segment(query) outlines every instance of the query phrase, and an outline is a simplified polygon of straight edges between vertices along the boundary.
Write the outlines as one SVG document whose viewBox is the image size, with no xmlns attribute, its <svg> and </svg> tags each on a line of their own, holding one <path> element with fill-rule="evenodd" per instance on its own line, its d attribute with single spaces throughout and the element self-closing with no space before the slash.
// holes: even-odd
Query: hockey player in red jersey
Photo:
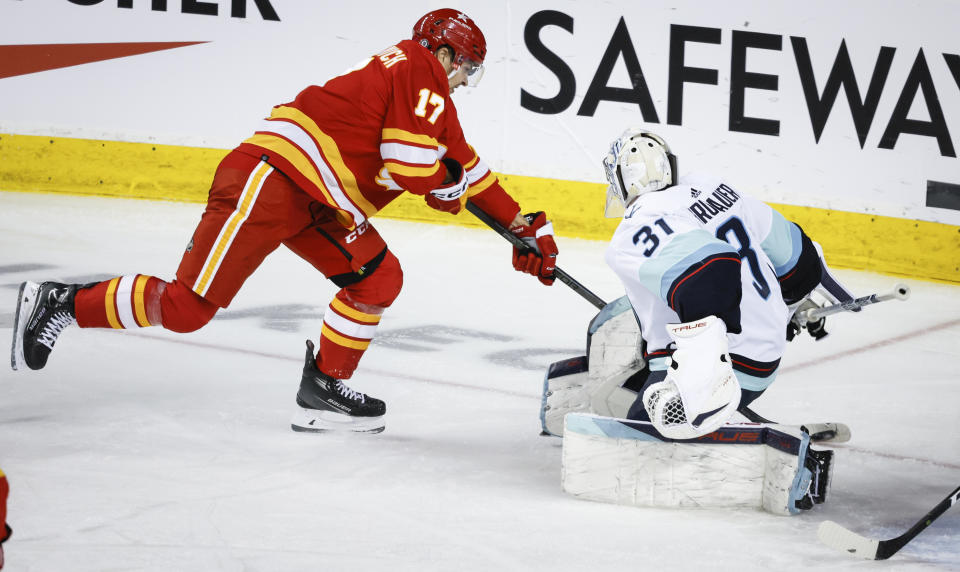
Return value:
<svg viewBox="0 0 960 572">
<path fill-rule="evenodd" d="M 543 211 L 525 215 L 464 138 L 451 95 L 461 85 L 475 85 L 482 75 L 487 42 L 474 21 L 457 10 L 441 9 L 426 14 L 414 25 L 412 38 L 389 47 L 321 86 L 308 86 L 292 102 L 275 107 L 259 128 L 221 161 L 210 189 L 206 210 L 189 243 L 172 283 L 149 275 L 123 276 L 95 284 L 23 283 L 15 320 L 12 368 L 42 369 L 62 329 L 75 321 L 80 327 L 133 328 L 159 325 L 179 333 L 197 330 L 231 302 L 237 291 L 268 254 L 282 244 L 315 267 L 340 288 L 325 312 L 318 349 L 309 341 L 293 423 L 294 430 L 317 431 L 332 429 L 378 432 L 384 429 L 385 403 L 345 386 L 373 338 L 382 314 L 396 298 L 402 286 L 401 265 L 369 219 L 405 191 L 422 196 L 429 207 L 451 213 L 460 212 L 468 198 L 537 249 L 513 252 L 514 268 L 535 275 L 545 284 L 552 285 L 557 251 L 549 221 Z"/>
</svg>

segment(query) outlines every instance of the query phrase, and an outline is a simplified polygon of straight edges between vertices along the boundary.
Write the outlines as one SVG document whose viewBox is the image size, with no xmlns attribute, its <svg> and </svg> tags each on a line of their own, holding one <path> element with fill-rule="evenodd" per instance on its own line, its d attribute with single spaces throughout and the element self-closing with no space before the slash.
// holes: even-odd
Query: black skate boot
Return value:
<svg viewBox="0 0 960 572">
<path fill-rule="evenodd" d="M 386 409 L 384 402 L 351 389 L 340 380 L 331 377 L 319 371 L 314 360 L 315 348 L 311 340 L 307 340 L 306 358 L 300 387 L 296 399 L 298 410 L 291 423 L 291 429 L 300 432 L 345 431 L 376 433 L 383 431 L 385 426 L 383 417 Z"/>
<path fill-rule="evenodd" d="M 74 303 L 75 295 L 80 286 L 75 284 L 66 284 L 51 282 L 40 283 L 24 282 L 20 286 L 18 303 L 14 318 L 13 341 L 11 349 L 11 365 L 13 370 L 21 369 L 25 366 L 37 371 L 44 367 L 58 337 L 65 327 L 75 322 Z"/>
</svg>

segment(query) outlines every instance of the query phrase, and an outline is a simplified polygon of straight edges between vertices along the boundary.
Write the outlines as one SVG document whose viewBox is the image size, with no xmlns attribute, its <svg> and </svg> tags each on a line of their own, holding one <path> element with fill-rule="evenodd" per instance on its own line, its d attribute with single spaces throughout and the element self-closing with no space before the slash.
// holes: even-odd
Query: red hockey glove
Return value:
<svg viewBox="0 0 960 572">
<path fill-rule="evenodd" d="M 558 250 L 554 240 L 552 224 L 546 217 L 543 211 L 523 215 L 528 224 L 510 230 L 527 244 L 528 248 L 523 249 L 513 248 L 513 265 L 516 270 L 537 276 L 544 285 L 552 285 L 555 279 L 554 275 Z"/>
<path fill-rule="evenodd" d="M 429 192 L 425 197 L 427 204 L 433 209 L 456 214 L 464 207 L 461 198 L 467 193 L 468 184 L 465 171 L 459 163 L 452 159 L 444 157 L 442 161 L 447 170 L 444 186 Z"/>
</svg>

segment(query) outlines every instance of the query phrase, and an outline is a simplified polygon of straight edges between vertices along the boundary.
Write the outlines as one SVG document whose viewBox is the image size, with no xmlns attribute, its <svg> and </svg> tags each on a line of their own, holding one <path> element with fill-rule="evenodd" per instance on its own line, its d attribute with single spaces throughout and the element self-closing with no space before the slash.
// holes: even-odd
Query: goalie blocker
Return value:
<svg viewBox="0 0 960 572">
<path fill-rule="evenodd" d="M 728 424 L 707 435 L 684 441 L 663 438 L 650 423 L 571 412 L 565 419 L 562 458 L 562 486 L 564 491 L 583 499 L 644 507 L 677 508 L 759 508 L 777 515 L 793 515 L 825 501 L 829 487 L 833 451 L 818 451 L 811 448 L 809 436 L 798 428 L 771 424 Z"/>
</svg>

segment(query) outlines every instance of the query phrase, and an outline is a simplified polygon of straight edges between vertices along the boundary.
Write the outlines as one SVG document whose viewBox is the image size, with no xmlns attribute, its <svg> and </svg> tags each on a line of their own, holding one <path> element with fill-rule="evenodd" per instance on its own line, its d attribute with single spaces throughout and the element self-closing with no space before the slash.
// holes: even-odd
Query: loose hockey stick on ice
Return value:
<svg viewBox="0 0 960 572">
<path fill-rule="evenodd" d="M 820 308 L 813 308 L 800 313 L 797 317 L 800 323 L 816 322 L 823 317 L 845 311 L 853 311 L 868 305 L 890 300 L 907 300 L 910 295 L 910 289 L 908 285 L 902 284 L 896 284 L 892 292 L 885 294 L 873 294 L 848 301 Z"/>
<path fill-rule="evenodd" d="M 801 429 L 809 434 L 811 441 L 819 443 L 843 443 L 849 441 L 852 435 L 851 431 L 847 425 L 839 422 L 828 422 L 826 423 L 807 423 L 802 425 Z M 752 410 L 748 407 L 744 406 L 739 409 L 739 412 L 751 422 L 760 423 L 777 424 L 777 422 L 767 419 Z"/>
<path fill-rule="evenodd" d="M 516 247 L 520 249 L 527 249 L 530 247 L 525 242 L 516 236 L 473 202 L 467 201 L 466 207 L 469 211 Z M 568 286 L 575 292 L 599 309 L 603 309 L 606 305 L 604 301 L 560 268 L 556 267 L 554 273 L 557 279 L 564 283 Z"/>
<path fill-rule="evenodd" d="M 836 549 L 864 559 L 883 560 L 890 558 L 925 529 L 934 521 L 960 500 L 960 487 L 958 487 L 908 530 L 903 534 L 895 538 L 884 540 L 876 540 L 867 538 L 851 531 L 832 521 L 825 521 L 820 524 L 817 534 L 819 539 L 825 544 Z"/>
</svg>

